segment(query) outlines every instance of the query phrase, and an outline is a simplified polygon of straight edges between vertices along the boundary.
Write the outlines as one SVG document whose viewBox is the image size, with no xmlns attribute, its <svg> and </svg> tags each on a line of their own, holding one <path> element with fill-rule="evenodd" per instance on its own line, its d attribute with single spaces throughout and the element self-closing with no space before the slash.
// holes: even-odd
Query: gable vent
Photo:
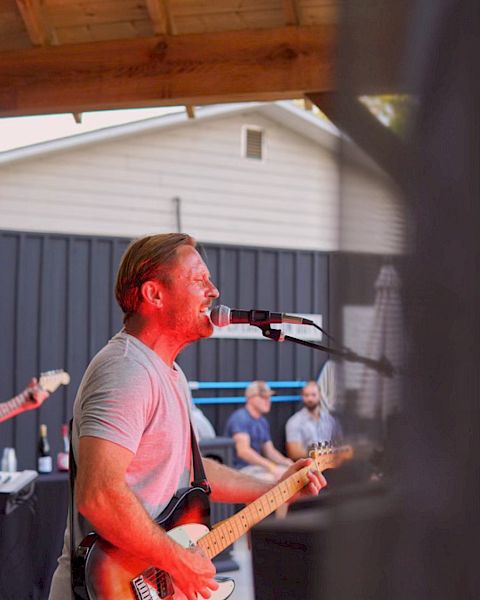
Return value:
<svg viewBox="0 0 480 600">
<path fill-rule="evenodd" d="M 243 146 L 243 156 L 251 159 L 262 160 L 263 156 L 264 131 L 260 128 L 245 126 L 243 131 L 244 135 Z"/>
</svg>

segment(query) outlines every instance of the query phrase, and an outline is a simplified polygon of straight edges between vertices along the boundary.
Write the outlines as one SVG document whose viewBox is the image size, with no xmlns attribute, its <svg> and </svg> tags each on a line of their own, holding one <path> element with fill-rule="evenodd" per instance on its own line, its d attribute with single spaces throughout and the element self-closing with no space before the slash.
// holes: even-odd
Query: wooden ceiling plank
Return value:
<svg viewBox="0 0 480 600">
<path fill-rule="evenodd" d="M 170 0 L 146 0 L 146 6 L 152 22 L 155 34 L 164 34 L 175 35 L 177 32 L 169 1 Z"/>
<path fill-rule="evenodd" d="M 58 41 L 53 28 L 50 24 L 40 0 L 16 0 L 16 3 L 23 20 L 32 44 L 37 46 L 54 45 L 58 43 Z"/>
<path fill-rule="evenodd" d="M 336 29 L 331 26 L 287 27 L 265 30 L 164 36 L 21 50 L 0 53 L 0 116 L 69 112 L 82 112 L 112 108 L 182 105 L 197 105 L 235 101 L 298 98 L 309 92 L 331 90 L 333 86 L 333 64 Z"/>
</svg>

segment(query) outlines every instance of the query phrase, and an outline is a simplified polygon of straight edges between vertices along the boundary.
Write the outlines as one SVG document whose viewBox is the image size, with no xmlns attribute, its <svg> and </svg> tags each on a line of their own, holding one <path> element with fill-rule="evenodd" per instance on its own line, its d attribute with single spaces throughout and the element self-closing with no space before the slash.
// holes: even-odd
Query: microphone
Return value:
<svg viewBox="0 0 480 600">
<path fill-rule="evenodd" d="M 224 305 L 215 306 L 211 311 L 210 318 L 213 324 L 218 327 L 222 327 L 234 324 L 247 324 L 255 326 L 265 326 L 274 323 L 286 323 L 295 324 L 314 325 L 313 321 L 305 318 L 284 313 L 279 313 L 260 310 L 252 310 L 248 311 L 244 310 L 232 309 Z"/>
</svg>

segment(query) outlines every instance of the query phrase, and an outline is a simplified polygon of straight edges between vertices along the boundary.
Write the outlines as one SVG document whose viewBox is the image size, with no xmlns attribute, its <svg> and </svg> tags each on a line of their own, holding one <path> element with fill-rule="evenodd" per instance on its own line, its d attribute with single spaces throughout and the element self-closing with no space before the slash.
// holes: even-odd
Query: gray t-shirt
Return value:
<svg viewBox="0 0 480 600">
<path fill-rule="evenodd" d="M 286 442 L 300 442 L 307 450 L 309 445 L 316 442 L 333 441 L 339 441 L 342 436 L 341 428 L 339 424 L 333 416 L 325 410 L 321 411 L 319 419 L 315 418 L 308 410 L 304 407 L 290 418 L 286 424 Z"/>
<path fill-rule="evenodd" d="M 189 416 L 191 405 L 187 381 L 177 364 L 172 369 L 162 361 L 159 356 L 136 338 L 122 331 L 115 336 L 93 359 L 87 369 L 81 383 L 75 400 L 72 445 L 74 453 L 77 457 L 79 438 L 85 436 L 98 437 L 118 444 L 134 453 L 126 474 L 126 482 L 152 517 L 158 516 L 178 489 L 190 485 L 191 453 Z M 70 540 L 69 523 L 67 520 L 63 552 L 52 581 L 49 600 L 66 600 L 71 597 L 70 582 Z M 79 542 L 94 528 L 76 513 L 75 518 L 75 544 Z"/>
</svg>

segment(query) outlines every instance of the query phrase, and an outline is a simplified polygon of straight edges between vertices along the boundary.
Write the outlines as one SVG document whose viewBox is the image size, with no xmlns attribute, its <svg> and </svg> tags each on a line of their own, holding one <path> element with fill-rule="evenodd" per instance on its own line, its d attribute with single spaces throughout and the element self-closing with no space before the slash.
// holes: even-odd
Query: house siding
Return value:
<svg viewBox="0 0 480 600">
<path fill-rule="evenodd" d="M 181 228 L 203 242 L 331 251 L 358 246 L 363 249 L 364 241 L 353 235 L 341 236 L 339 229 L 339 174 L 335 153 L 256 111 L 190 122 L 160 130 L 135 134 L 0 166 L 0 226 L 4 229 L 94 235 L 136 237 L 147 233 L 173 231 L 177 228 L 175 197 L 181 198 Z M 349 223 L 355 224 L 357 211 L 363 206 L 365 214 L 376 214 L 378 218 L 372 228 L 377 232 L 373 239 L 376 245 L 370 252 L 398 252 L 401 248 L 396 205 L 388 189 L 371 174 L 358 170 L 349 176 L 356 194 L 347 199 Z M 241 154 L 242 128 L 245 124 L 263 128 L 265 137 L 265 157 L 262 161 L 243 158 Z"/>
</svg>

